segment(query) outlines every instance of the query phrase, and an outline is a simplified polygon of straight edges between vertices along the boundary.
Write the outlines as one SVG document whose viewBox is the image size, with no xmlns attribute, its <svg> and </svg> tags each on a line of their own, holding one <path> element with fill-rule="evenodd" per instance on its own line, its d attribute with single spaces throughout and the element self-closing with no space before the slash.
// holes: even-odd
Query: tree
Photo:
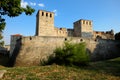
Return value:
<svg viewBox="0 0 120 80">
<path fill-rule="evenodd" d="M 79 66 L 88 65 L 89 63 L 89 59 L 90 61 L 89 55 L 86 50 L 86 43 L 75 43 L 65 42 L 64 46 L 63 47 L 59 47 L 54 50 L 55 55 L 52 55 L 48 57 L 48 61 L 45 62 L 43 61 L 44 66 L 46 64 L 50 64 L 55 63 L 61 65 L 75 65 Z"/>
<path fill-rule="evenodd" d="M 120 40 L 120 32 L 118 33 L 116 33 L 115 36 L 115 40 Z"/>
<path fill-rule="evenodd" d="M 4 18 L 2 17 L 6 15 L 10 17 L 16 17 L 23 13 L 24 11 L 26 15 L 31 15 L 35 10 L 32 8 L 28 6 L 26 8 L 22 8 L 20 2 L 21 4 L 21 0 L 0 0 L 0 40 L 3 38 L 2 33 L 5 27 L 6 23 Z M 4 43 L 3 40 L 2 43 Z M 1 42 L 0 45 L 1 47 Z"/>
</svg>

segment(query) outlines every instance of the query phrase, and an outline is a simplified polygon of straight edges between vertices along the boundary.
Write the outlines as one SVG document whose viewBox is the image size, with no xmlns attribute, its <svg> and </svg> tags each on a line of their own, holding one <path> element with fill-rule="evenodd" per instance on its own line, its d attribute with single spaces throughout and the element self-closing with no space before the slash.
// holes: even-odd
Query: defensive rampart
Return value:
<svg viewBox="0 0 120 80">
<path fill-rule="evenodd" d="M 22 37 L 18 40 L 17 41 L 16 45 L 14 45 L 15 47 L 13 51 L 12 56 L 11 58 L 13 63 L 14 63 L 14 66 L 23 66 L 40 65 L 41 63 L 41 61 L 47 59 L 48 56 L 52 54 L 56 47 L 60 47 L 60 46 L 62 47 L 63 46 L 65 41 L 71 41 L 73 43 L 86 42 L 86 48 L 89 53 L 90 53 L 91 59 L 92 61 L 97 60 L 109 58 L 118 56 L 119 52 L 120 52 L 119 43 L 119 42 L 112 40 L 96 40 L 84 38 L 72 37 L 54 37 L 42 36 L 44 37 L 38 36 L 32 36 L 34 37 L 28 36 L 30 37 Z"/>
</svg>

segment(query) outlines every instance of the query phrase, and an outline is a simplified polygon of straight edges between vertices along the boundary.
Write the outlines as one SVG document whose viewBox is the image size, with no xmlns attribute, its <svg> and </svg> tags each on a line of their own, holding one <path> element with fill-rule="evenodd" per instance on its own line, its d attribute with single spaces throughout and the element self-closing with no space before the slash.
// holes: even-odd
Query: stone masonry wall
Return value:
<svg viewBox="0 0 120 80">
<path fill-rule="evenodd" d="M 61 45 L 61 48 L 64 44 L 64 41 L 67 40 L 71 40 L 72 43 L 86 42 L 87 45 L 87 49 L 88 51 L 91 55 L 91 60 L 95 61 L 93 60 L 96 60 L 94 59 L 99 60 L 98 56 L 101 56 L 101 59 L 104 59 L 105 57 L 110 58 L 109 54 L 113 54 L 115 55 L 111 57 L 115 57 L 116 56 L 115 54 L 119 52 L 119 48 L 116 46 L 120 43 L 118 42 L 116 42 L 112 40 L 100 40 L 96 41 L 91 39 L 80 38 L 76 37 L 72 38 L 74 37 L 66 37 L 68 38 L 62 37 L 46 37 L 48 36 L 42 37 L 35 36 L 31 37 L 22 37 L 21 42 L 22 43 L 18 42 L 21 44 L 17 44 L 22 46 L 19 47 L 19 51 L 16 52 L 18 53 L 15 53 L 12 55 L 17 54 L 17 57 L 16 57 L 14 66 L 23 66 L 40 65 L 41 61 L 47 59 L 48 56 L 52 54 L 56 47 L 60 47 Z"/>
<path fill-rule="evenodd" d="M 54 30 L 54 14 L 55 13 L 41 10 L 39 10 L 36 17 L 37 20 L 36 25 L 36 36 L 54 36 L 55 35 Z"/>
<path fill-rule="evenodd" d="M 36 34 L 34 35 L 39 36 L 60 36 L 58 37 L 62 36 L 66 37 L 67 35 L 67 29 L 65 28 L 56 28 L 54 25 L 54 13 L 52 12 L 47 11 L 39 10 L 36 16 Z"/>
<path fill-rule="evenodd" d="M 74 23 L 74 36 L 79 37 L 92 38 L 93 33 L 92 26 L 92 21 L 88 20 L 83 20 L 81 19 L 75 22 Z"/>
<path fill-rule="evenodd" d="M 21 47 L 15 62 L 15 66 L 27 66 L 34 65 L 38 65 L 41 63 L 39 62 L 43 60 L 41 59 L 46 59 L 47 57 L 48 56 L 53 53 L 53 51 L 56 47 L 64 45 L 63 44 L 64 38 L 60 37 L 59 38 L 49 37 L 49 39 L 46 37 L 39 37 L 36 36 L 32 37 L 22 37 L 21 43 Z"/>
</svg>

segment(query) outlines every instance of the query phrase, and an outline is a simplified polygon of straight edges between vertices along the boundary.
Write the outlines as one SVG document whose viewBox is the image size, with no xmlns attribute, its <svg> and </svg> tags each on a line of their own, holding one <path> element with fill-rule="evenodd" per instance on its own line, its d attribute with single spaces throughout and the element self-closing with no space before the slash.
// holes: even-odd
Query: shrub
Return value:
<svg viewBox="0 0 120 80">
<path fill-rule="evenodd" d="M 89 56 L 86 51 L 86 47 L 85 43 L 73 43 L 65 42 L 65 44 L 62 48 L 60 47 L 55 49 L 54 54 L 55 52 L 55 56 L 54 57 L 50 56 L 48 60 L 48 64 L 57 63 L 55 64 L 64 65 L 84 65 L 88 64 L 89 60 Z"/>
<path fill-rule="evenodd" d="M 120 40 L 120 32 L 119 32 L 115 34 L 115 40 Z"/>
</svg>

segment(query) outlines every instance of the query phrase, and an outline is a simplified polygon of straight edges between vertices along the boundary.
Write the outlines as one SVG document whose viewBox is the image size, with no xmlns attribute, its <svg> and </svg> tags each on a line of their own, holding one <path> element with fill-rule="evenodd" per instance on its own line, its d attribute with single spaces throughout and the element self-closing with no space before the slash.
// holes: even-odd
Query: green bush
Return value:
<svg viewBox="0 0 120 80">
<path fill-rule="evenodd" d="M 89 56 L 86 51 L 86 47 L 85 43 L 73 43 L 65 42 L 65 44 L 62 48 L 60 47 L 55 49 L 54 54 L 55 52 L 55 56 L 54 57 L 50 56 L 48 60 L 48 64 L 57 63 L 55 64 L 64 65 L 87 65 L 89 61 Z"/>
<path fill-rule="evenodd" d="M 115 40 L 120 40 L 120 32 L 119 32 L 115 34 Z"/>
</svg>

